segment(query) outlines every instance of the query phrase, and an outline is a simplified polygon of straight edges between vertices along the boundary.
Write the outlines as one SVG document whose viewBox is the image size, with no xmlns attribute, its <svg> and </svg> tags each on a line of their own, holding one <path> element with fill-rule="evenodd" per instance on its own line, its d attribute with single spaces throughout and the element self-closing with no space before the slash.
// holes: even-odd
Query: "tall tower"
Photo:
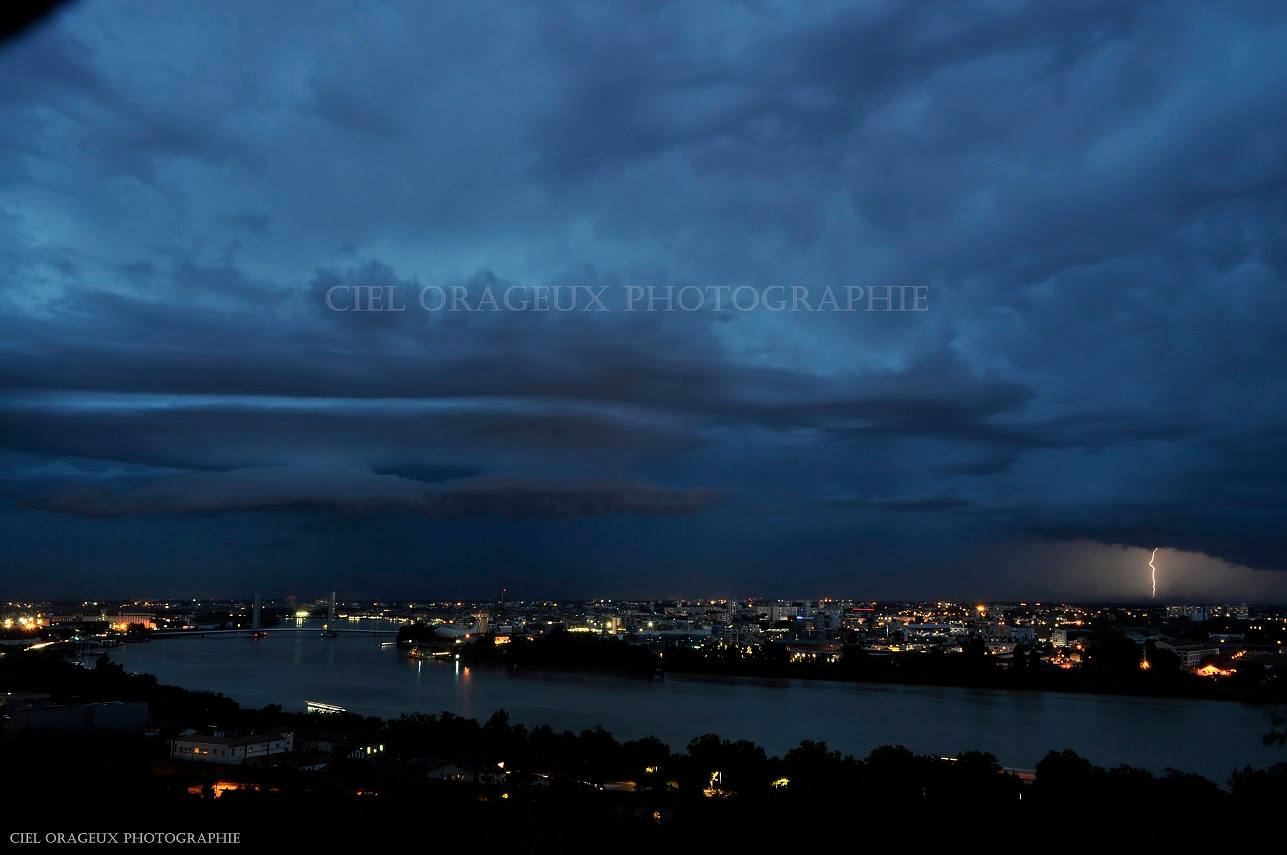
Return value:
<svg viewBox="0 0 1287 855">
<path fill-rule="evenodd" d="M 253 612 L 252 629 L 257 631 L 261 629 L 261 598 L 259 594 L 255 594 L 254 601 Z"/>
<path fill-rule="evenodd" d="M 330 595 L 327 611 L 326 619 L 321 631 L 321 636 L 327 638 L 333 638 L 337 637 L 337 633 L 333 627 L 336 615 L 336 594 L 333 590 Z"/>
</svg>

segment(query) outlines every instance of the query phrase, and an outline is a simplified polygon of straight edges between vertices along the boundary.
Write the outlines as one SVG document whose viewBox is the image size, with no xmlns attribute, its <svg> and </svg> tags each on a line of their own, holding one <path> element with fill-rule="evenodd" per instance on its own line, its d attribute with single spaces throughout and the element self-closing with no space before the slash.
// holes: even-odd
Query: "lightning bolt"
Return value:
<svg viewBox="0 0 1287 855">
<path fill-rule="evenodd" d="M 1156 599 L 1157 585 L 1157 578 L 1156 573 L 1157 569 L 1154 563 L 1154 560 L 1156 556 L 1157 548 L 1153 548 L 1149 561 L 1149 565 L 1151 572 L 1152 594 L 1152 598 Z"/>
</svg>

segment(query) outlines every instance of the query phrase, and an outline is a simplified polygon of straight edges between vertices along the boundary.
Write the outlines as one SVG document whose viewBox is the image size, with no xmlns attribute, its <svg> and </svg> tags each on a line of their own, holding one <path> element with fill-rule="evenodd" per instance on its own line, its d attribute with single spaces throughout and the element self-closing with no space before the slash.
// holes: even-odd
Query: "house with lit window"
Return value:
<svg viewBox="0 0 1287 855">
<path fill-rule="evenodd" d="M 456 782 L 467 782 L 497 785 L 506 783 L 508 774 L 502 761 L 494 766 L 487 764 L 478 764 L 469 762 L 457 763 L 439 759 L 428 758 L 424 763 L 426 777 L 430 780 Z"/>
<path fill-rule="evenodd" d="M 374 737 L 320 730 L 302 730 L 295 733 L 295 742 L 301 750 L 333 757 L 338 756 L 354 759 L 375 759 L 384 753 L 385 747 L 378 737 Z"/>
<path fill-rule="evenodd" d="M 170 756 L 174 759 L 208 763 L 238 765 L 258 759 L 292 752 L 294 745 L 293 733 L 288 731 L 236 736 L 210 736 L 195 734 L 181 735 L 172 740 Z"/>
</svg>

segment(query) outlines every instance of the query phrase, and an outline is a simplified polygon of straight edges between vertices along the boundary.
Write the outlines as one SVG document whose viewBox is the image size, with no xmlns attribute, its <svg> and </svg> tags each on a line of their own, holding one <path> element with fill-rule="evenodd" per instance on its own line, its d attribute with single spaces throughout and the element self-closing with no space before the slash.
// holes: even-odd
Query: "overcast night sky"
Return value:
<svg viewBox="0 0 1287 855">
<path fill-rule="evenodd" d="M 0 49 L 0 583 L 4 597 L 217 595 L 488 596 L 507 584 L 514 596 L 793 596 L 1147 599 L 1147 550 L 1159 546 L 1159 598 L 1287 599 L 1287 7 L 1283 3 L 607 4 L 388 3 L 74 4 Z M 804 285 L 810 291 L 876 283 L 927 285 L 927 312 L 623 312 L 617 304 L 627 285 Z M 415 304 L 425 285 L 482 290 L 569 283 L 607 288 L 610 312 L 427 312 Z M 353 283 L 397 285 L 410 305 L 404 313 L 331 312 L 327 289 Z"/>
</svg>

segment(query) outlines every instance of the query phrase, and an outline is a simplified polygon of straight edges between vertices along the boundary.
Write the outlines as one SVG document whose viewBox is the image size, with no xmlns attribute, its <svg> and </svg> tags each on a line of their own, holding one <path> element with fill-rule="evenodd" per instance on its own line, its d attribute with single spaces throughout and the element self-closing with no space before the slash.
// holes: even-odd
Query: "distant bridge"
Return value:
<svg viewBox="0 0 1287 855">
<path fill-rule="evenodd" d="M 361 629 L 336 626 L 336 591 L 331 591 L 325 621 L 319 626 L 286 626 L 262 627 L 262 602 L 259 594 L 254 595 L 251 626 L 247 628 L 219 629 L 170 630 L 150 633 L 149 638 L 173 638 L 189 636 L 203 637 L 207 635 L 247 635 L 276 633 L 314 633 L 324 636 L 336 636 L 340 634 L 368 636 L 392 636 L 397 634 L 398 629 Z"/>
<path fill-rule="evenodd" d="M 396 636 L 398 629 L 370 629 L 336 628 L 325 630 L 316 626 L 310 627 L 271 627 L 259 629 L 252 628 L 173 630 L 149 633 L 148 638 L 155 638 L 216 635 L 251 635 L 255 633 L 275 634 L 286 633 L 311 633 L 319 635 L 332 633 L 339 634 L 367 636 Z"/>
<path fill-rule="evenodd" d="M 152 637 L 178 637 L 197 634 L 258 634 L 296 632 L 316 632 L 325 637 L 332 637 L 340 634 L 374 636 L 397 634 L 398 629 L 369 629 L 337 628 L 336 599 L 336 591 L 330 593 L 325 622 L 319 627 L 286 626 L 282 627 L 262 627 L 262 605 L 260 595 L 255 593 L 252 614 L 252 626 L 247 629 L 240 628 L 229 630 L 191 630 L 154 633 Z"/>
</svg>

